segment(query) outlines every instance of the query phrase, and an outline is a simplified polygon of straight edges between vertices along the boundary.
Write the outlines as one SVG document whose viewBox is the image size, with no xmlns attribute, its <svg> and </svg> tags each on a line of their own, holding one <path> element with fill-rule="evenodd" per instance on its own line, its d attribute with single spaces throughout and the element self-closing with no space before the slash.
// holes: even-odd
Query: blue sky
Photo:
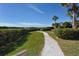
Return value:
<svg viewBox="0 0 79 59">
<path fill-rule="evenodd" d="M 51 26 L 51 25 L 54 21 L 52 19 L 53 16 L 55 15 L 59 17 L 60 18 L 56 21 L 59 22 L 70 21 L 70 18 L 67 16 L 66 11 L 67 13 L 67 9 L 63 7 L 59 4 L 52 3 L 50 4 L 45 4 L 47 3 L 43 4 L 39 3 L 40 4 L 29 4 L 25 3 L 27 4 L 21 3 L 22 4 L 18 3 L 20 4 L 16 4 L 12 3 L 14 4 L 0 4 L 0 26 L 18 26 L 29 27 L 33 27 L 31 26 L 36 27 L 40 27 L 41 26 L 42 27 Z"/>
</svg>

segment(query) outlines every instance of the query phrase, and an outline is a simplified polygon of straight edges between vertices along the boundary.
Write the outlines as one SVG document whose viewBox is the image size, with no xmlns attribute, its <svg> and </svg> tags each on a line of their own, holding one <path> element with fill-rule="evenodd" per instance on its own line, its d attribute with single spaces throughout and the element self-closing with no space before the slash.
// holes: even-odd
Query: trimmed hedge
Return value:
<svg viewBox="0 0 79 59">
<path fill-rule="evenodd" d="M 68 39 L 75 40 L 79 40 L 79 29 L 71 29 L 68 28 L 64 29 L 55 29 L 54 31 L 55 35 L 59 37 L 60 38 L 70 40 Z"/>
</svg>

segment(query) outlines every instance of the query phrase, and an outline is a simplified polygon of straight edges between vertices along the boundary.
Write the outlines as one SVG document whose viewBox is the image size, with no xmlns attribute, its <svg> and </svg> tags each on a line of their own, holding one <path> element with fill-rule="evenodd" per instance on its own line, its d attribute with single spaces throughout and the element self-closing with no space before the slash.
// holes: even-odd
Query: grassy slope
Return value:
<svg viewBox="0 0 79 59">
<path fill-rule="evenodd" d="M 40 53 L 43 47 L 44 43 L 44 38 L 42 33 L 36 32 L 31 32 L 29 36 L 28 34 L 28 37 L 23 38 L 27 40 L 22 46 L 17 47 L 17 49 L 7 54 L 9 56 L 13 55 L 23 50 L 24 50 L 28 51 L 25 53 L 30 56 L 35 55 L 33 56 L 38 55 L 40 55 Z"/>
<path fill-rule="evenodd" d="M 50 36 L 51 36 L 55 39 L 56 39 L 63 51 L 65 55 L 70 56 L 79 56 L 79 40 L 65 40 L 57 38 L 52 31 L 50 31 L 48 32 Z"/>
</svg>

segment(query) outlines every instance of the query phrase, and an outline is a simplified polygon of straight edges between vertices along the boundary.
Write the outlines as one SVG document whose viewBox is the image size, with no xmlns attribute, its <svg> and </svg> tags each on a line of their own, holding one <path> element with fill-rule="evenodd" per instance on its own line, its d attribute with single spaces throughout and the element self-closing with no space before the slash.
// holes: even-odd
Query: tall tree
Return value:
<svg viewBox="0 0 79 59">
<path fill-rule="evenodd" d="M 57 19 L 60 19 L 56 16 L 53 16 L 52 20 L 55 22 L 54 24 L 56 29 L 56 23 Z"/>
<path fill-rule="evenodd" d="M 71 22 L 64 22 L 63 25 L 64 28 L 72 28 Z"/>
<path fill-rule="evenodd" d="M 77 26 L 76 22 L 77 18 L 79 15 L 79 8 L 78 4 L 74 3 L 62 3 L 61 5 L 68 8 L 68 13 L 67 11 L 68 15 L 72 18 L 72 26 L 74 30 Z"/>
</svg>

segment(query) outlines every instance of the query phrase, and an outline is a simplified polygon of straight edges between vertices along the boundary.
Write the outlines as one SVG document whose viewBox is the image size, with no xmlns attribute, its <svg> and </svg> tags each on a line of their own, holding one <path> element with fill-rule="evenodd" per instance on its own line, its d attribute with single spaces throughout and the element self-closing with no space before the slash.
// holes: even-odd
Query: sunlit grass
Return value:
<svg viewBox="0 0 79 59">
<path fill-rule="evenodd" d="M 23 50 L 26 50 L 26 54 L 29 56 L 35 56 L 40 55 L 42 49 L 44 45 L 44 38 L 42 33 L 38 32 L 32 32 L 27 36 L 22 39 L 26 39 L 26 41 L 22 46 L 16 47 L 18 48 L 13 51 L 5 55 L 9 55 L 8 56 L 14 55 Z"/>
</svg>

